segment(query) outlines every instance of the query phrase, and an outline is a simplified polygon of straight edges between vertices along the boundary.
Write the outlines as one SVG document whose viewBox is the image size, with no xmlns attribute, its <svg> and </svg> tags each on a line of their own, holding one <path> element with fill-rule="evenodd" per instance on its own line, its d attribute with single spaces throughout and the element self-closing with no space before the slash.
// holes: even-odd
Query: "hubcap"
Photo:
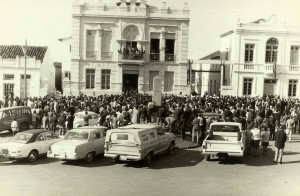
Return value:
<svg viewBox="0 0 300 196">
<path fill-rule="evenodd" d="M 31 161 L 32 161 L 36 160 L 36 156 L 35 153 L 31 153 L 29 157 Z"/>
</svg>

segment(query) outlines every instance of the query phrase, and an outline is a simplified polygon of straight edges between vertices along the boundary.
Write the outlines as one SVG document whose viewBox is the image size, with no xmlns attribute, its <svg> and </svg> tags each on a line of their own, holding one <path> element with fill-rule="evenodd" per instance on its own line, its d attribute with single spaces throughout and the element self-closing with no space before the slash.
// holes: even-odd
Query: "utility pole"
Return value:
<svg viewBox="0 0 300 196">
<path fill-rule="evenodd" d="M 21 47 L 23 51 L 25 60 L 24 69 L 24 77 L 23 75 L 24 79 L 23 77 L 24 81 L 24 100 L 27 96 L 27 87 L 26 83 L 27 79 L 26 80 L 27 76 L 26 78 L 27 74 L 26 75 L 27 67 L 27 39 L 26 37 L 25 44 L 25 50 L 22 45 Z"/>
</svg>

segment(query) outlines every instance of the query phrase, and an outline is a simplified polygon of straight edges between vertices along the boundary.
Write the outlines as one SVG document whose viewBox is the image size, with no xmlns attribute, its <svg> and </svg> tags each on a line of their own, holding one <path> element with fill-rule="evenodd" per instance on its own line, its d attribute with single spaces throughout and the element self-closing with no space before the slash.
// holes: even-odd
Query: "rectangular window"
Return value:
<svg viewBox="0 0 300 196">
<path fill-rule="evenodd" d="M 14 93 L 14 84 L 4 84 L 4 94 L 5 96 L 10 95 Z"/>
<path fill-rule="evenodd" d="M 6 80 L 13 80 L 14 79 L 14 75 L 12 74 L 4 74 L 3 79 Z"/>
<path fill-rule="evenodd" d="M 90 58 L 95 59 L 97 55 L 96 42 L 96 37 L 97 31 L 95 30 L 87 30 L 86 43 L 86 58 Z"/>
<path fill-rule="evenodd" d="M 153 81 L 154 77 L 155 77 L 159 75 L 159 71 L 150 71 L 149 74 L 149 91 L 153 91 Z"/>
<path fill-rule="evenodd" d="M 289 81 L 288 96 L 293 97 L 297 96 L 296 95 L 297 85 L 298 80 L 289 80 Z"/>
<path fill-rule="evenodd" d="M 86 88 L 89 89 L 93 89 L 95 86 L 95 69 L 86 69 Z"/>
<path fill-rule="evenodd" d="M 159 50 L 160 44 L 160 39 L 151 38 L 150 43 L 150 61 L 159 61 L 160 59 L 160 48 Z"/>
<path fill-rule="evenodd" d="M 69 71 L 65 71 L 65 78 L 69 78 L 70 81 L 71 79 L 71 73 Z"/>
<path fill-rule="evenodd" d="M 251 78 L 244 78 L 243 87 L 243 95 L 251 95 L 252 91 L 252 87 L 253 79 Z"/>
<path fill-rule="evenodd" d="M 103 31 L 103 33 L 101 35 L 101 59 L 110 59 L 112 57 L 111 48 L 112 32 L 110 31 Z"/>
<path fill-rule="evenodd" d="M 26 73 L 26 79 L 31 79 L 31 75 L 27 75 Z M 21 77 L 21 79 L 24 79 L 24 74 L 22 74 Z"/>
<path fill-rule="evenodd" d="M 252 63 L 253 61 L 254 45 L 255 44 L 246 44 L 245 47 L 245 57 L 244 59 L 245 63 Z"/>
<path fill-rule="evenodd" d="M 110 78 L 111 70 L 107 69 L 102 69 L 101 72 L 101 89 L 110 89 Z"/>
<path fill-rule="evenodd" d="M 175 59 L 175 53 L 174 55 L 175 47 L 174 49 L 175 45 L 175 40 L 173 39 L 166 39 L 165 42 L 165 61 L 174 61 Z"/>
<path fill-rule="evenodd" d="M 290 61 L 290 65 L 298 65 L 299 59 L 299 49 L 300 47 L 298 46 L 291 46 Z"/>
<path fill-rule="evenodd" d="M 166 71 L 165 73 L 164 82 L 164 92 L 168 92 L 173 91 L 174 79 L 174 72 L 170 72 Z"/>
</svg>

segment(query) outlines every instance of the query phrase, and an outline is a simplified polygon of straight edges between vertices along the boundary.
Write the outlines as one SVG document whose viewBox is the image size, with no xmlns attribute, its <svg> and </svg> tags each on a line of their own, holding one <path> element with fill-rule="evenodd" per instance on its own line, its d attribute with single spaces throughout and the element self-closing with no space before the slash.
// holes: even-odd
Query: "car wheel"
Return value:
<svg viewBox="0 0 300 196">
<path fill-rule="evenodd" d="M 172 152 L 174 145 L 172 144 L 170 144 L 167 150 L 167 155 L 171 155 L 172 153 Z"/>
<path fill-rule="evenodd" d="M 145 163 L 143 164 L 150 165 L 152 161 L 152 152 L 149 152 L 146 156 L 143 161 Z"/>
<path fill-rule="evenodd" d="M 84 160 L 85 162 L 89 163 L 93 161 L 94 157 L 94 152 L 89 152 L 86 156 Z"/>
<path fill-rule="evenodd" d="M 20 126 L 19 130 L 22 131 L 29 130 L 30 128 L 29 124 L 26 122 L 24 122 L 20 124 Z"/>
<path fill-rule="evenodd" d="M 27 157 L 27 160 L 30 162 L 35 162 L 37 160 L 38 152 L 36 150 L 32 150 L 32 152 L 31 150 Z"/>
<path fill-rule="evenodd" d="M 210 161 L 211 160 L 211 156 L 210 155 L 206 155 L 205 157 L 206 161 Z"/>
</svg>

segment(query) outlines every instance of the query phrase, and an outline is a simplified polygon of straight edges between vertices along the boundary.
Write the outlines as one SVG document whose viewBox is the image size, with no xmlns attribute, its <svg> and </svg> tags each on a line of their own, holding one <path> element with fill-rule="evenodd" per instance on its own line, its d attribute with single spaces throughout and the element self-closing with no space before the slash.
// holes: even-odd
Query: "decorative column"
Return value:
<svg viewBox="0 0 300 196">
<path fill-rule="evenodd" d="M 101 24 L 98 25 L 97 34 L 97 38 L 95 39 L 97 52 L 97 58 L 95 59 L 100 60 L 101 60 L 102 56 L 101 58 L 101 51 L 102 53 L 101 49 L 101 45 L 102 37 L 103 30 Z M 97 43 L 98 41 L 98 45 Z"/>
</svg>

